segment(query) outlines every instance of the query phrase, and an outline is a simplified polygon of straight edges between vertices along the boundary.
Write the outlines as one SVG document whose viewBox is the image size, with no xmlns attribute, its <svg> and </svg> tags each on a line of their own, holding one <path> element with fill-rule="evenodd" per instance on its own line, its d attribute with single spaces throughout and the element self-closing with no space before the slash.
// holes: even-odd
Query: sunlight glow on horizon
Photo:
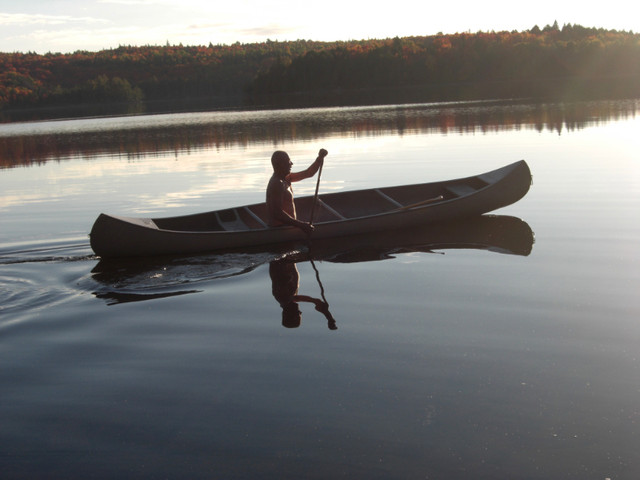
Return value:
<svg viewBox="0 0 640 480">
<path fill-rule="evenodd" d="M 596 6 L 585 5 L 577 9 L 569 5 L 543 0 L 537 2 L 535 8 L 524 8 L 514 11 L 512 3 L 504 0 L 491 0 L 482 4 L 464 0 L 453 5 L 429 6 L 420 1 L 396 1 L 392 9 L 375 9 L 369 3 L 327 0 L 320 6 L 301 8 L 298 2 L 287 0 L 274 0 L 266 7 L 254 0 L 239 0 L 221 5 L 209 0 L 108 0 L 53 2 L 15 2 L 11 0 L 0 0 L 0 52 L 58 52 L 67 53 L 79 50 L 96 51 L 126 45 L 195 45 L 249 43 L 302 40 L 329 41 L 361 40 L 400 37 L 485 31 L 525 31 L 537 25 L 541 28 L 556 21 L 559 25 L 570 24 L 609 29 L 640 32 L 640 18 L 620 13 L 628 10 L 628 3 L 621 0 L 610 0 L 605 11 Z"/>
</svg>

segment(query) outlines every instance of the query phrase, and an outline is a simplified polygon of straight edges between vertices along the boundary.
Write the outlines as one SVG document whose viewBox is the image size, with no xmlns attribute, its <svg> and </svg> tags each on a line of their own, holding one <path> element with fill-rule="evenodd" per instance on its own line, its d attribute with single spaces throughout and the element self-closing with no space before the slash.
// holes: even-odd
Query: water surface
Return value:
<svg viewBox="0 0 640 480">
<path fill-rule="evenodd" d="M 639 241 L 640 183 L 638 101 L 543 105 L 479 103 L 119 117 L 0 125 L 0 426 L 0 462 L 4 478 L 492 478 L 637 478 L 640 411 Z M 423 229 L 309 247 L 119 263 L 100 261 L 89 249 L 87 234 L 100 211 L 126 215 L 175 215 L 262 201 L 273 149 L 287 149 L 296 167 L 306 167 L 321 146 L 330 150 L 322 177 L 321 192 L 410 183 L 472 175 L 524 158 L 533 172 L 534 184 L 525 199 L 475 223 L 434 231 Z M 301 324 L 285 329 L 277 294 L 282 276 L 299 275 Z M 314 180 L 296 185 L 296 195 L 314 192 Z"/>
</svg>

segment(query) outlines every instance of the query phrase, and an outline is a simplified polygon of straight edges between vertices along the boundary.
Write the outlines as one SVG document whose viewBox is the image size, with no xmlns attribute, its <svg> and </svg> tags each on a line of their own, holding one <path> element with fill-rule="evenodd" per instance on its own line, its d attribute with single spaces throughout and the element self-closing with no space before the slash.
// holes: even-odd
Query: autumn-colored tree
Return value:
<svg viewBox="0 0 640 480">
<path fill-rule="evenodd" d="M 340 42 L 317 42 L 302 40 L 290 42 L 267 41 L 263 43 L 197 46 L 123 46 L 98 52 L 78 51 L 70 54 L 0 53 L 0 109 L 80 104 L 139 104 L 143 99 L 148 106 L 159 102 L 193 102 L 199 106 L 266 104 L 278 105 L 287 95 L 308 96 L 312 101 L 352 102 L 364 95 L 363 102 L 426 101 L 475 98 L 598 96 L 640 96 L 640 34 L 570 25 L 560 27 L 555 23 L 521 32 L 485 32 Z"/>
</svg>

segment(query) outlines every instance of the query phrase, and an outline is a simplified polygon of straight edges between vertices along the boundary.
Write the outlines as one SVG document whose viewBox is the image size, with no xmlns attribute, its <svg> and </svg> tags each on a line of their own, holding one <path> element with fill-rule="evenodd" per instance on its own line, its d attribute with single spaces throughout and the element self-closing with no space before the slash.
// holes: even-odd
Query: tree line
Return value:
<svg viewBox="0 0 640 480">
<path fill-rule="evenodd" d="M 148 105 L 158 102 L 193 102 L 231 106 L 252 105 L 304 100 L 314 103 L 331 102 L 348 103 L 356 98 L 385 104 L 385 99 L 421 101 L 527 97 L 537 98 L 596 97 L 640 97 L 640 34 L 571 25 L 559 26 L 555 23 L 542 29 L 537 26 L 527 31 L 462 33 L 359 41 L 320 42 L 302 40 L 285 42 L 271 41 L 249 44 L 194 46 L 123 46 L 98 52 L 78 51 L 70 54 L 0 53 L 0 109 L 99 104 Z"/>
<path fill-rule="evenodd" d="M 252 94 L 278 94 L 296 92 L 348 91 L 369 90 L 378 95 L 399 89 L 412 90 L 424 100 L 449 100 L 526 97 L 538 98 L 633 97 L 640 95 L 640 35 L 629 33 L 567 25 L 561 29 L 555 24 L 542 30 L 536 27 L 527 32 L 469 33 L 423 37 L 398 38 L 356 46 L 339 46 L 319 51 L 312 51 L 291 60 L 283 59 L 255 77 L 250 86 Z"/>
</svg>

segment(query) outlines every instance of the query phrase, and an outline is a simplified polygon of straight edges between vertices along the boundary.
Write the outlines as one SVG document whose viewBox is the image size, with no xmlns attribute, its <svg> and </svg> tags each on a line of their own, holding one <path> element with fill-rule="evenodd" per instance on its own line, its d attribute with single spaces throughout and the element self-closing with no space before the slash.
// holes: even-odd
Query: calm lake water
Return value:
<svg viewBox="0 0 640 480">
<path fill-rule="evenodd" d="M 452 478 L 495 479 L 637 479 L 640 471 L 640 100 L 546 105 L 486 103 L 184 114 L 0 124 L 0 477 L 4 479 L 59 478 L 319 479 L 334 478 L 393 479 Z M 99 212 L 140 216 L 176 215 L 263 201 L 273 149 L 287 149 L 296 167 L 306 168 L 321 147 L 329 151 L 322 175 L 321 192 L 413 183 L 473 175 L 525 158 L 533 172 L 533 187 L 524 199 L 487 217 L 436 231 L 426 229 L 336 242 L 312 262 L 307 248 L 106 264 L 92 254 L 87 235 Z M 281 269 L 299 276 L 299 293 L 329 303 L 328 316 L 303 301 L 301 326 L 285 329 L 274 292 Z M 315 179 L 297 184 L 296 195 L 314 193 Z"/>
</svg>

